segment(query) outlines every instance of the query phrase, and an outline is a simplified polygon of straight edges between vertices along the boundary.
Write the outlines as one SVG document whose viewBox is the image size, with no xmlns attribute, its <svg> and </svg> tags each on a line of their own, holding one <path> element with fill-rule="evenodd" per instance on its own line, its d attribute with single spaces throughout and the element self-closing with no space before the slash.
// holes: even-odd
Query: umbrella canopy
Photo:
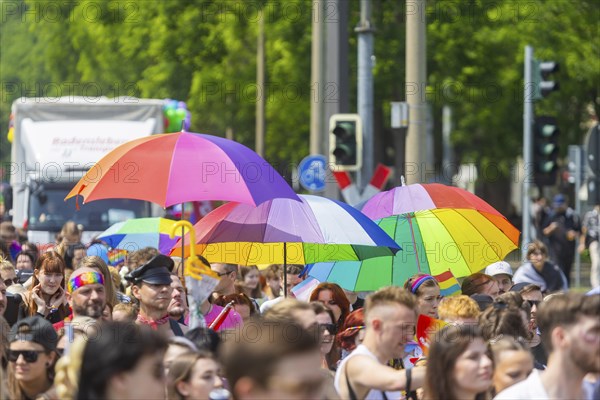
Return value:
<svg viewBox="0 0 600 400">
<path fill-rule="evenodd" d="M 171 238 L 170 235 L 177 221 L 161 218 L 138 218 L 116 223 L 98 236 L 99 239 L 105 242 L 112 248 L 133 251 L 145 247 L 153 247 L 158 249 L 163 254 L 168 254 L 180 236 Z"/>
<path fill-rule="evenodd" d="M 395 254 L 400 248 L 390 236 L 359 211 L 344 203 L 317 196 L 300 195 L 301 202 L 288 199 L 276 199 L 265 202 L 256 207 L 237 203 L 227 203 L 208 214 L 194 226 L 196 237 L 195 251 L 210 261 L 248 265 L 272 263 L 285 263 L 305 264 L 320 261 L 345 260 L 357 260 L 373 257 Z M 178 250 L 179 242 L 173 249 L 173 253 Z"/>
<path fill-rule="evenodd" d="M 214 200 L 233 201 L 255 205 L 276 197 L 298 199 L 293 190 L 272 166 L 252 150 L 234 141 L 210 135 L 183 132 L 154 135 L 130 141 L 119 146 L 105 156 L 81 178 L 65 199 L 78 195 L 82 195 L 85 201 L 113 198 L 127 198 L 151 201 L 164 207 L 191 201 Z"/>
<path fill-rule="evenodd" d="M 401 286 L 411 276 L 417 273 L 440 275 L 450 270 L 455 277 L 463 277 L 479 271 L 491 263 L 503 259 L 518 246 L 519 231 L 496 210 L 480 198 L 459 188 L 436 184 L 418 184 L 398 187 L 375 196 L 363 206 L 363 212 L 372 218 L 377 218 L 377 224 L 390 234 L 403 249 L 393 257 L 384 257 L 355 262 L 318 263 L 310 267 L 309 275 L 321 281 L 334 282 L 348 290 L 361 291 L 375 290 L 383 286 L 392 285 Z"/>
</svg>

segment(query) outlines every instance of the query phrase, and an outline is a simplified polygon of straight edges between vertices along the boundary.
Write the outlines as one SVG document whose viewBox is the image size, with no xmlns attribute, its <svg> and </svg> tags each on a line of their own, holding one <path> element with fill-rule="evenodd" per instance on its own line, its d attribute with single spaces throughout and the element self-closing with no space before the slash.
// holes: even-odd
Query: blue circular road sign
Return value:
<svg viewBox="0 0 600 400">
<path fill-rule="evenodd" d="M 327 162 L 325 156 L 321 155 L 309 155 L 300 162 L 298 169 L 300 185 L 308 191 L 316 192 L 325 191 Z"/>
</svg>

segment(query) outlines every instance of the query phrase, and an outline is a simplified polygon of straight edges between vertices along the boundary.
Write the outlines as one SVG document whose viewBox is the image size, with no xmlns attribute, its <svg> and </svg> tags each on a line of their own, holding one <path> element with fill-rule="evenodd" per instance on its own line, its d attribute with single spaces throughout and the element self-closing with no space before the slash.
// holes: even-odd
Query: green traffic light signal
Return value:
<svg viewBox="0 0 600 400">
<path fill-rule="evenodd" d="M 559 151 L 558 140 L 559 131 L 556 118 L 548 116 L 540 116 L 536 118 L 533 132 L 534 136 L 533 138 L 534 144 L 533 148 L 534 152 L 533 156 L 534 166 L 534 179 L 537 185 L 542 186 L 550 186 L 556 183 L 558 171 L 558 155 Z"/>
<path fill-rule="evenodd" d="M 534 90 L 533 95 L 533 100 L 540 100 L 548 95 L 552 92 L 560 89 L 559 83 L 555 81 L 549 80 L 551 74 L 558 72 L 560 68 L 558 63 L 553 61 L 541 62 L 542 61 L 533 60 L 532 65 Z"/>
<path fill-rule="evenodd" d="M 557 131 L 557 127 L 553 125 L 544 125 L 541 129 L 541 133 L 546 137 L 550 137 Z"/>
</svg>

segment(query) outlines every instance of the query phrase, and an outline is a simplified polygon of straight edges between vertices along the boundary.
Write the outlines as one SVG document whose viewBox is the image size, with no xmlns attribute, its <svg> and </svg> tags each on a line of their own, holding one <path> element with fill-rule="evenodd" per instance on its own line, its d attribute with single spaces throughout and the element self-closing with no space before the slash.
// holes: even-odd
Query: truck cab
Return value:
<svg viewBox="0 0 600 400">
<path fill-rule="evenodd" d="M 160 207 L 144 201 L 125 199 L 106 199 L 83 204 L 79 198 L 79 210 L 75 198 L 64 201 L 66 196 L 81 177 L 105 155 L 118 146 L 133 139 L 163 132 L 164 128 L 163 109 L 164 101 L 126 98 L 111 99 L 105 98 L 86 98 L 71 97 L 55 99 L 22 98 L 13 102 L 14 134 L 11 153 L 12 218 L 13 225 L 27 230 L 28 240 L 39 245 L 53 243 L 56 235 L 67 221 L 72 220 L 83 227 L 82 242 L 86 243 L 115 223 L 129 219 L 161 215 Z"/>
</svg>

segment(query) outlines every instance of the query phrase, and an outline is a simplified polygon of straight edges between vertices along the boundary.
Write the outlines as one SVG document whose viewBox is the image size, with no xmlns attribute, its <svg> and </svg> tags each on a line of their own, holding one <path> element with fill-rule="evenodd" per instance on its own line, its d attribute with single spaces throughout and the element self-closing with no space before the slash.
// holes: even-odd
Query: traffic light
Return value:
<svg viewBox="0 0 600 400">
<path fill-rule="evenodd" d="M 534 168 L 534 177 L 535 183 L 539 186 L 550 186 L 556 183 L 558 171 L 558 154 L 559 150 L 558 143 L 558 139 L 559 131 L 555 117 L 545 116 L 540 116 L 535 119 L 534 128 L 533 154 Z"/>
<path fill-rule="evenodd" d="M 534 91 L 533 95 L 535 100 L 540 100 L 552 92 L 559 90 L 559 83 L 554 81 L 548 80 L 551 74 L 559 71 L 559 63 L 552 61 L 541 62 L 536 60 L 533 60 L 532 70 L 533 74 Z"/>
<path fill-rule="evenodd" d="M 362 126 L 359 114 L 335 114 L 330 117 L 329 126 L 330 149 L 329 156 L 330 163 L 335 166 L 337 170 L 343 170 L 355 171 L 360 169 L 362 165 Z"/>
</svg>

